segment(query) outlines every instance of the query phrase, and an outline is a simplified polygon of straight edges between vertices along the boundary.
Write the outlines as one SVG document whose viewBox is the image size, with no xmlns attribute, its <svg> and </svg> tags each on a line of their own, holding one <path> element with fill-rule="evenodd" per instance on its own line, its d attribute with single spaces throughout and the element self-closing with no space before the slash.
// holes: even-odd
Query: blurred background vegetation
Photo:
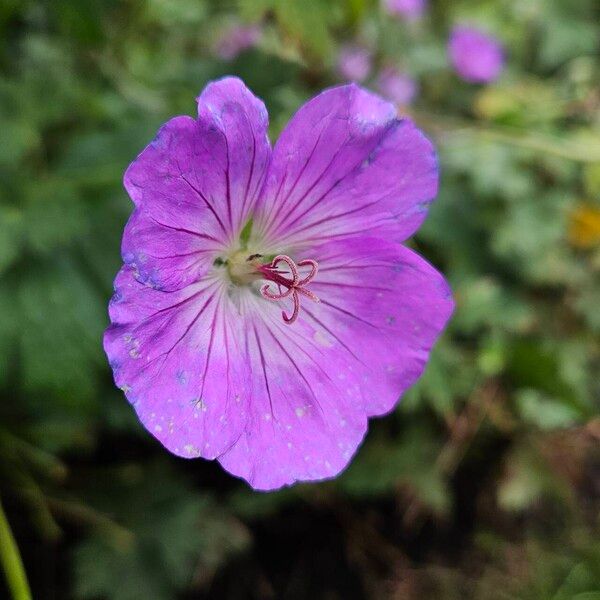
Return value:
<svg viewBox="0 0 600 600">
<path fill-rule="evenodd" d="M 0 493 L 0 546 L 10 558 L 8 522 L 19 547 L 34 599 L 327 598 L 598 600 L 600 596 L 600 421 L 598 417 L 600 386 L 600 7 L 596 0 L 432 0 L 422 20 L 392 19 L 375 0 L 55 0 L 1 0 L 0 5 Z M 442 190 L 413 246 L 449 277 L 457 299 L 455 318 L 436 348 L 425 376 L 390 417 L 376 421 L 352 466 L 336 481 L 260 495 L 205 460 L 186 461 L 170 455 L 140 427 L 122 394 L 114 387 L 101 344 L 112 280 L 120 264 L 120 236 L 131 207 L 120 181 L 125 168 L 168 117 L 195 112 L 194 98 L 210 78 L 238 74 L 269 106 L 273 140 L 298 106 L 322 88 L 342 80 L 336 71 L 338 51 L 349 42 L 369 49 L 373 58 L 369 87 L 383 66 L 395 65 L 419 81 L 420 94 L 407 111 L 439 145 Z M 499 37 L 507 49 L 507 67 L 494 85 L 478 86 L 462 83 L 447 64 L 446 39 L 453 24 L 468 21 Z M 237 24 L 259 27 L 251 47 L 238 54 L 221 50 Z M 0 576 L 0 597 L 9 597 L 5 579 Z"/>
</svg>

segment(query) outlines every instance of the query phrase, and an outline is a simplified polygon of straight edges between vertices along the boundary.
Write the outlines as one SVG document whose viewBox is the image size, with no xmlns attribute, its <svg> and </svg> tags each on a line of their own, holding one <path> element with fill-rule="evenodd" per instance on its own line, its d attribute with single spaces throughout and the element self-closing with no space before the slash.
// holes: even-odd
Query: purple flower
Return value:
<svg viewBox="0 0 600 600">
<path fill-rule="evenodd" d="M 497 79 L 503 69 L 505 57 L 502 45 L 494 38 L 474 28 L 463 26 L 453 28 L 449 42 L 449 54 L 452 63 L 459 76 L 468 82 L 475 83 L 488 83 Z"/>
<path fill-rule="evenodd" d="M 348 45 L 343 47 L 340 51 L 338 58 L 337 68 L 339 73 L 345 80 L 357 82 L 362 82 L 367 78 L 371 70 L 371 53 L 366 49 L 359 46 Z"/>
<path fill-rule="evenodd" d="M 233 60 L 243 51 L 256 45 L 260 39 L 262 34 L 261 26 L 255 25 L 243 25 L 239 24 L 231 27 L 222 33 L 215 46 L 214 51 L 217 56 L 223 60 L 229 61 Z"/>
<path fill-rule="evenodd" d="M 418 92 L 418 84 L 413 78 L 406 74 L 399 71 L 393 67 L 385 67 L 380 73 L 377 80 L 377 88 L 385 98 L 393 102 L 402 106 L 406 106 L 412 103 Z"/>
<path fill-rule="evenodd" d="M 453 300 L 442 275 L 402 243 L 419 227 L 438 188 L 438 170 L 434 148 L 410 120 L 397 120 L 393 106 L 353 84 L 328 89 L 298 110 L 272 150 L 267 136 L 268 118 L 264 104 L 235 77 L 209 83 L 198 99 L 198 118 L 179 116 L 169 120 L 125 172 L 124 184 L 135 205 L 121 242 L 124 265 L 117 276 L 104 343 L 117 385 L 123 390 L 146 428 L 171 452 L 189 458 L 217 459 L 231 474 L 244 478 L 256 489 L 269 490 L 303 480 L 319 480 L 335 476 L 347 465 L 367 431 L 367 418 L 388 413 L 423 371 L 430 350 L 452 312 Z"/>
<path fill-rule="evenodd" d="M 427 7 L 427 0 L 384 0 L 384 6 L 388 13 L 393 15 L 397 15 L 411 21 L 419 19 L 423 14 Z"/>
</svg>

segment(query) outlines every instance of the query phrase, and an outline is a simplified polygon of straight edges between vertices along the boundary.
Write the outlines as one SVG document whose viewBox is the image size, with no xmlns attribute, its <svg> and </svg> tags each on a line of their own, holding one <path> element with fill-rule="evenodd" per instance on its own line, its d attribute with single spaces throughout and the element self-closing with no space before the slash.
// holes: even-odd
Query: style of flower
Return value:
<svg viewBox="0 0 600 600">
<path fill-rule="evenodd" d="M 370 51 L 363 47 L 355 45 L 347 45 L 342 47 L 338 55 L 337 68 L 338 72 L 344 80 L 359 83 L 365 80 L 369 75 L 372 65 L 372 59 Z"/>
<path fill-rule="evenodd" d="M 225 30 L 220 36 L 215 45 L 214 50 L 215 54 L 221 59 L 225 61 L 232 61 L 242 52 L 255 46 L 259 41 L 262 35 L 262 30 L 260 26 L 255 24 L 251 25 L 237 24 Z"/>
<path fill-rule="evenodd" d="M 272 149 L 267 136 L 268 118 L 264 104 L 238 79 L 229 77 L 209 84 L 198 98 L 198 117 L 179 116 L 168 121 L 127 170 L 123 182 L 136 207 L 125 228 L 122 244 L 123 266 L 117 276 L 104 343 L 117 385 L 124 391 L 144 426 L 169 450 L 179 456 L 217 459 L 227 471 L 248 481 L 255 489 L 270 490 L 299 481 L 329 479 L 345 468 L 365 435 L 368 417 L 387 414 L 422 373 L 431 348 L 453 310 L 453 300 L 442 275 L 402 243 L 420 226 L 437 191 L 438 169 L 433 146 L 409 120 L 397 120 L 393 106 L 353 84 L 328 89 L 299 109 Z"/>
<path fill-rule="evenodd" d="M 382 69 L 377 79 L 376 84 L 377 90 L 381 93 L 384 98 L 401 106 L 406 106 L 412 103 L 418 93 L 418 84 L 415 79 L 393 67 L 389 66 Z"/>
<path fill-rule="evenodd" d="M 460 77 L 469 83 L 490 83 L 496 80 L 502 72 L 505 60 L 504 49 L 497 39 L 472 27 L 456 26 L 451 33 L 448 46 L 449 57 L 454 68 Z"/>
<path fill-rule="evenodd" d="M 422 17 L 427 8 L 427 0 L 383 0 L 385 9 L 389 14 L 399 16 L 407 20 L 412 21 L 417 20 Z"/>
</svg>

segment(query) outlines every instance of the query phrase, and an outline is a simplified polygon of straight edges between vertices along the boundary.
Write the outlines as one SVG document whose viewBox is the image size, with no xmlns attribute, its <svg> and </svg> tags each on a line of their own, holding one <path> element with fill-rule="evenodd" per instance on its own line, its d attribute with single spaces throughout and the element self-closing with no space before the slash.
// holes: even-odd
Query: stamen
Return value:
<svg viewBox="0 0 600 600">
<path fill-rule="evenodd" d="M 282 317 L 285 323 L 291 324 L 297 320 L 300 309 L 300 294 L 318 303 L 320 298 L 304 287 L 314 279 L 318 271 L 318 264 L 315 260 L 309 259 L 300 260 L 297 264 L 289 257 L 285 255 L 278 255 L 268 264 L 259 266 L 258 270 L 265 279 L 277 285 L 277 293 L 271 291 L 269 282 L 262 286 L 260 291 L 264 298 L 275 301 L 282 300 L 291 296 L 293 303 L 293 310 L 290 317 L 282 310 Z M 304 266 L 310 266 L 310 272 L 301 279 L 298 268 Z M 282 262 L 290 269 L 288 273 L 277 268 Z M 284 275 L 291 275 L 291 279 L 284 277 Z"/>
</svg>

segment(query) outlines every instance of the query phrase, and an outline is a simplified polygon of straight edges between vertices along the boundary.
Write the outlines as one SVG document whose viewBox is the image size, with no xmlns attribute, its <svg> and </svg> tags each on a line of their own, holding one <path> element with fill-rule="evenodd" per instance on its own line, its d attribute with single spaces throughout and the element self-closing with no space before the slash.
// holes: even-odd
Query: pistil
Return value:
<svg viewBox="0 0 600 600">
<path fill-rule="evenodd" d="M 279 255 L 274 257 L 270 263 L 258 266 L 257 270 L 263 278 L 270 282 L 263 285 L 260 291 L 264 298 L 274 301 L 279 301 L 291 297 L 293 304 L 293 310 L 291 316 L 282 310 L 282 317 L 285 323 L 292 324 L 297 320 L 300 309 L 300 295 L 319 303 L 319 298 L 305 287 L 315 278 L 318 271 L 318 264 L 315 260 L 309 259 L 300 260 L 297 264 L 287 255 Z M 310 272 L 301 278 L 298 267 L 310 266 Z M 289 272 L 278 268 L 282 263 L 288 266 Z M 277 286 L 277 292 L 270 291 L 272 283 Z"/>
</svg>

